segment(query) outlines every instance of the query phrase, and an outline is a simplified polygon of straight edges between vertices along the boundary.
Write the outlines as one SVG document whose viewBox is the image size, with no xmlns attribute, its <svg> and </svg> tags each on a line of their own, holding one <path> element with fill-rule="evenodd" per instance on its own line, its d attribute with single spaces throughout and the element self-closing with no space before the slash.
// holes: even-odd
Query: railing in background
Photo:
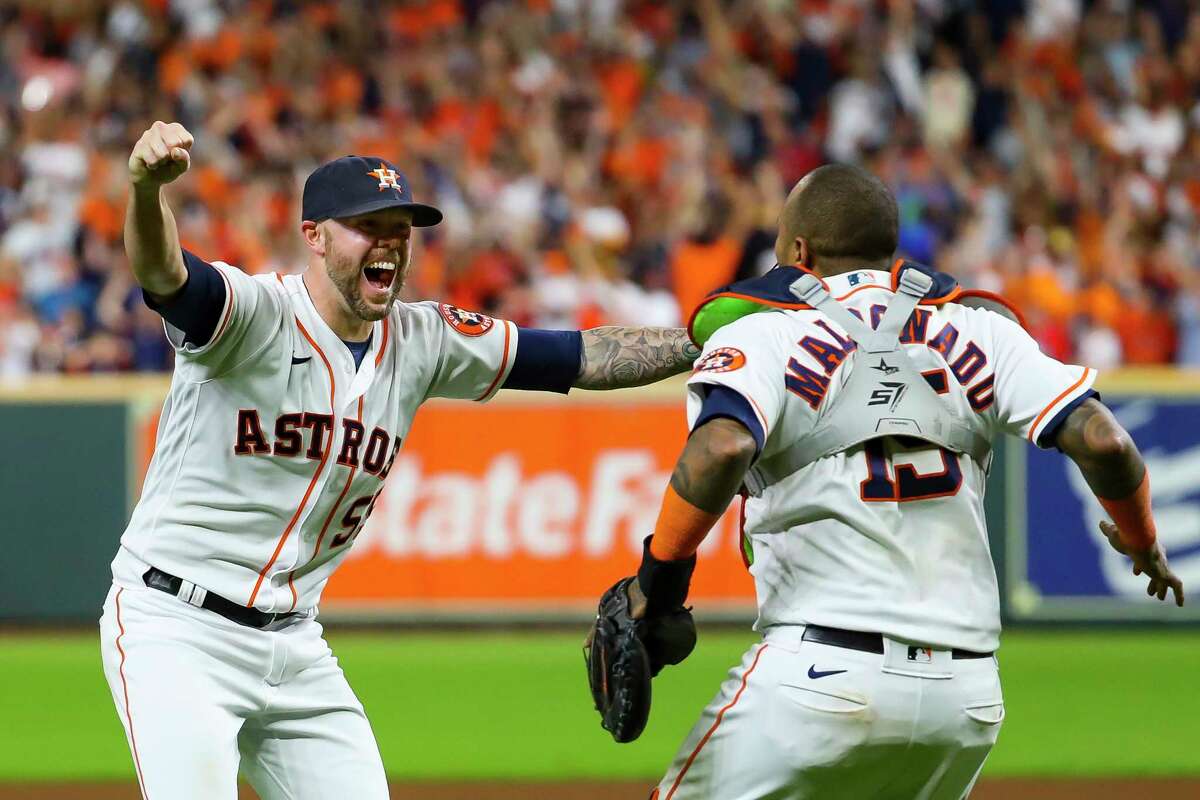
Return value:
<svg viewBox="0 0 1200 800">
<path fill-rule="evenodd" d="M 326 591 L 323 616 L 342 619 L 499 621 L 583 619 L 607 584 L 636 568 L 643 536 L 651 529 L 671 465 L 685 438 L 681 380 L 645 389 L 611 393 L 574 392 L 567 398 L 506 392 L 490 404 L 432 401 L 420 411 L 367 527 Z M 21 387 L 0 387 L 0 435 L 19 446 L 6 465 L 0 500 L 12 513 L 3 525 L 13 558 L 0 561 L 0 619 L 92 621 L 108 584 L 107 568 L 152 451 L 158 409 L 167 384 L 163 378 L 42 378 Z M 1013 440 L 1000 451 L 989 492 L 989 517 L 1007 613 L 1011 620 L 1200 619 L 1150 602 L 1093 530 L 1098 509 L 1065 459 Z M 1200 489 L 1194 480 L 1200 452 L 1200 376 L 1167 370 L 1132 370 L 1103 376 L 1099 388 L 1137 438 L 1151 465 L 1160 532 L 1184 581 L 1200 584 Z M 739 558 L 737 502 L 705 545 L 692 597 L 706 618 L 749 619 L 753 614 L 753 585 Z"/>
</svg>

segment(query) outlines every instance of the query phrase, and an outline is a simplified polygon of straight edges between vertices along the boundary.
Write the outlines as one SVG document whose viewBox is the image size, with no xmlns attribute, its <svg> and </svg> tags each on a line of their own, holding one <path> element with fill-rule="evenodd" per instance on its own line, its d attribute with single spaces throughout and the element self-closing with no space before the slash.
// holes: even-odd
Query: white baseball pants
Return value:
<svg viewBox="0 0 1200 800">
<path fill-rule="evenodd" d="M 1005 713 L 996 658 L 952 659 L 949 651 L 915 650 L 885 638 L 883 655 L 800 640 L 804 626 L 771 629 L 762 641 L 749 649 L 691 731 L 652 797 L 664 800 L 959 800 L 969 793 L 998 734 Z"/>
<path fill-rule="evenodd" d="M 388 787 L 378 748 L 362 707 L 322 635 L 322 626 L 309 616 L 281 620 L 262 630 L 244 626 L 152 588 L 114 586 L 106 600 L 100 626 L 104 670 L 129 744 L 142 795 L 147 800 L 236 800 L 239 769 L 264 800 L 326 800 L 339 797 L 372 800 L 388 798 Z"/>
</svg>

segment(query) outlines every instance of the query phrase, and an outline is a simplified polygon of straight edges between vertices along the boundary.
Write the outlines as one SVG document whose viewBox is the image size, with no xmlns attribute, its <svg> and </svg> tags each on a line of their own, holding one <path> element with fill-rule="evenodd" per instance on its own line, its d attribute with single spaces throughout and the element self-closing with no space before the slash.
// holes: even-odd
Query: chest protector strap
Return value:
<svg viewBox="0 0 1200 800">
<path fill-rule="evenodd" d="M 900 342 L 900 334 L 919 302 L 932 287 L 931 277 L 917 270 L 905 270 L 900 277 L 897 290 L 878 325 L 874 330 L 836 301 L 810 273 L 791 283 L 791 292 L 804 303 L 816 309 L 841 326 L 856 345 L 837 372 L 844 384 L 834 399 L 820 409 L 814 429 L 779 452 L 760 460 L 746 474 L 745 486 L 752 495 L 759 496 L 763 490 L 817 460 L 874 439 L 889 436 L 908 436 L 960 453 L 966 453 L 985 466 L 991 447 L 989 440 L 958 419 L 920 373 Z"/>
</svg>

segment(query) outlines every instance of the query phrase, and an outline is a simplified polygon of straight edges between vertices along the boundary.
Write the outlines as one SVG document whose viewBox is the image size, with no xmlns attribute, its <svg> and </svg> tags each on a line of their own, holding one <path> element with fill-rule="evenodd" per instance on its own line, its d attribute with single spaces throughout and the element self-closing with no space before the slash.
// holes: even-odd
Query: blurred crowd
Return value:
<svg viewBox="0 0 1200 800">
<path fill-rule="evenodd" d="M 157 317 L 145 307 L 125 265 L 121 239 L 129 149 L 151 121 L 181 121 L 196 137 L 190 172 L 168 190 L 185 247 L 251 271 L 298 271 L 306 261 L 299 230 L 299 191 L 306 173 L 324 160 L 350 152 L 391 158 L 407 173 L 417 197 L 444 209 L 445 223 L 418 235 L 407 298 L 434 298 L 542 327 L 681 323 L 709 288 L 771 268 L 776 214 L 790 185 L 828 160 L 860 163 L 882 177 L 896 192 L 901 214 L 901 254 L 953 273 L 966 285 L 1002 292 L 1024 307 L 1033 333 L 1051 355 L 1101 368 L 1133 363 L 1200 364 L 1200 16 L 1189 0 L 694 0 L 444 0 L 303 2 L 283 0 L 46 0 L 5 5 L 0 20 L 0 379 L 39 371 L 86 372 L 169 369 L 172 357 Z"/>
</svg>

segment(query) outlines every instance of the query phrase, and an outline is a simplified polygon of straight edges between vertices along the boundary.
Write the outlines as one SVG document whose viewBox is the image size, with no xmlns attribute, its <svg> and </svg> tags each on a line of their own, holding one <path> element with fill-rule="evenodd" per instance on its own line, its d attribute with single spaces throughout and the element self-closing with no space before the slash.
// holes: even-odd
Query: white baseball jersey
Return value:
<svg viewBox="0 0 1200 800">
<path fill-rule="evenodd" d="M 873 632 L 928 646 L 989 652 L 997 649 L 1000 623 L 996 577 L 989 550 L 983 502 L 987 471 L 970 457 L 925 444 L 909 448 L 892 438 L 875 440 L 812 463 L 747 501 L 745 530 L 751 541 L 759 614 L 757 628 L 806 623 Z M 900 338 L 926 378 L 957 414 L 990 440 L 1005 431 L 1035 441 L 1091 390 L 1096 371 L 1050 359 L 1020 326 L 996 313 L 952 303 L 918 308 Z M 842 328 L 815 310 L 754 313 L 722 328 L 709 340 L 689 382 L 688 422 L 696 421 L 707 385 L 727 386 L 741 394 L 752 407 L 765 434 L 762 456 L 771 456 L 814 429 L 820 407 L 837 395 L 845 373 L 840 368 L 851 344 Z M 892 297 L 890 273 L 864 270 L 824 279 L 832 295 L 874 327 Z M 856 356 L 856 370 L 874 367 Z"/>
<path fill-rule="evenodd" d="M 370 350 L 357 369 L 349 349 L 320 318 L 299 275 L 248 275 L 233 266 L 216 262 L 227 291 L 220 322 L 210 341 L 199 347 L 184 342 L 183 332 L 166 325 L 177 354 L 175 371 L 159 424 L 156 446 L 140 500 L 125 532 L 113 568 L 118 584 L 142 586 L 142 573 L 151 565 L 238 603 L 275 613 L 311 609 L 318 603 L 323 587 L 361 530 L 420 404 L 430 396 L 487 400 L 499 389 L 513 365 L 518 335 L 514 324 L 431 302 L 397 303 L 387 318 L 374 324 Z"/>
</svg>

